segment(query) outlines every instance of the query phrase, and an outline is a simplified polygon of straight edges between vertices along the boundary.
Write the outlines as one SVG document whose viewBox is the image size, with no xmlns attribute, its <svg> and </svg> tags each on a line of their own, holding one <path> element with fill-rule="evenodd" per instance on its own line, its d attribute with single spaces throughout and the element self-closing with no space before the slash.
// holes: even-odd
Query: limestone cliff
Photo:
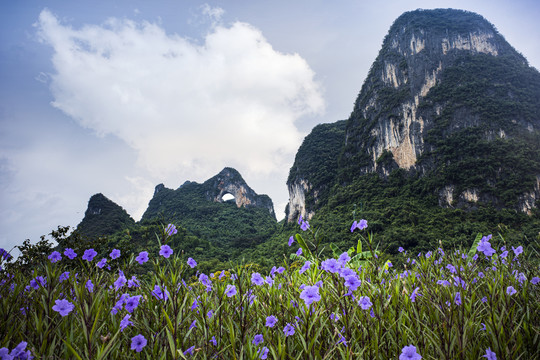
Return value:
<svg viewBox="0 0 540 360">
<path fill-rule="evenodd" d="M 325 202 L 336 180 L 339 152 L 344 140 L 346 121 L 339 121 L 332 124 L 321 124 L 316 126 L 304 140 L 296 155 L 295 161 L 290 171 L 287 183 L 289 194 L 289 201 L 285 212 L 288 222 L 296 221 L 299 216 L 309 220 L 313 216 L 315 206 L 321 202 Z"/>
<path fill-rule="evenodd" d="M 422 190 L 426 196 L 437 195 L 439 205 L 445 207 L 475 208 L 483 203 L 500 208 L 507 207 L 526 212 L 537 206 L 540 195 L 538 188 L 538 176 L 540 167 L 540 73 L 529 66 L 525 58 L 515 50 L 491 24 L 480 15 L 460 10 L 437 9 L 411 11 L 400 16 L 392 25 L 372 66 L 357 98 L 351 115 L 347 122 L 342 142 L 331 151 L 339 160 L 335 169 L 337 175 L 333 183 L 326 186 L 348 186 L 361 176 L 375 173 L 386 179 L 395 170 L 405 171 L 411 179 L 425 178 Z M 306 199 L 314 197 L 320 186 L 314 186 L 312 171 L 297 171 L 288 183 L 290 197 L 288 221 L 293 221 L 296 213 L 311 217 L 318 206 L 314 203 L 308 204 Z M 303 164 L 295 162 L 293 168 L 301 169 Z M 322 161 L 312 167 L 324 165 Z"/>
<path fill-rule="evenodd" d="M 376 171 L 378 165 L 377 160 L 386 149 L 392 153 L 394 162 L 401 168 L 408 170 L 418 167 L 417 160 L 427 150 L 431 150 L 430 145 L 425 143 L 426 134 L 433 126 L 436 119 L 449 105 L 444 103 L 433 104 L 431 109 L 420 108 L 431 89 L 441 82 L 445 72 L 467 57 L 479 55 L 510 57 L 517 63 L 526 64 L 526 60 L 511 47 L 489 22 L 477 14 L 456 10 L 421 10 L 405 13 L 396 20 L 385 38 L 380 52 L 373 65 L 358 97 L 348 125 L 345 143 L 344 164 L 357 158 L 357 151 L 364 152 L 359 168 L 351 166 L 364 173 Z M 479 120 L 477 115 L 469 113 L 468 109 L 464 108 L 460 117 L 461 127 L 477 126 Z"/>
<path fill-rule="evenodd" d="M 223 196 L 227 194 L 234 196 L 235 202 L 237 207 L 257 207 L 266 209 L 271 215 L 275 217 L 275 214 L 272 201 L 267 195 L 257 195 L 246 183 L 238 171 L 232 168 L 226 167 L 220 173 L 206 181 L 202 186 L 206 189 L 205 192 L 206 198 L 211 201 L 218 202 L 223 202 Z"/>
<path fill-rule="evenodd" d="M 169 216 L 174 216 L 183 213 L 184 208 L 190 208 L 197 207 L 198 204 L 204 205 L 204 202 L 213 203 L 224 203 L 223 197 L 227 194 L 232 194 L 237 208 L 249 208 L 264 209 L 275 221 L 275 214 L 272 200 L 266 195 L 258 195 L 246 183 L 238 171 L 232 168 L 226 167 L 216 175 L 201 184 L 195 182 L 187 181 L 176 190 L 168 189 L 162 184 L 157 185 L 152 198 L 147 209 L 141 219 L 149 219 L 162 214 Z"/>
</svg>

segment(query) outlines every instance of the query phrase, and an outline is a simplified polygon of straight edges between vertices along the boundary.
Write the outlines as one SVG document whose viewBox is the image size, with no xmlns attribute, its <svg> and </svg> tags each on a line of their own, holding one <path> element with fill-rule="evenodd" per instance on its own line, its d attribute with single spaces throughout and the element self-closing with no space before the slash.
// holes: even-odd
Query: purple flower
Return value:
<svg viewBox="0 0 540 360">
<path fill-rule="evenodd" d="M 308 304 L 308 307 L 311 303 L 319 301 L 321 297 L 319 293 L 319 287 L 315 286 L 306 286 L 300 295 L 300 298 L 304 300 L 307 306 Z"/>
<path fill-rule="evenodd" d="M 217 346 L 217 342 L 214 335 L 210 341 L 214 346 Z"/>
<path fill-rule="evenodd" d="M 343 266 L 351 259 L 347 252 L 343 252 L 339 257 L 337 261 Z"/>
<path fill-rule="evenodd" d="M 363 230 L 367 228 L 368 226 L 367 220 L 363 219 L 361 219 L 360 222 L 359 222 L 357 227 L 361 230 Z"/>
<path fill-rule="evenodd" d="M 112 260 L 119 258 L 121 254 L 120 250 L 116 249 L 115 250 L 114 248 L 110 254 L 111 259 L 114 259 Z"/>
<path fill-rule="evenodd" d="M 344 279 L 345 279 L 350 276 L 356 275 L 356 273 L 354 270 L 347 267 L 343 267 L 339 269 L 339 275 Z"/>
<path fill-rule="evenodd" d="M 450 272 L 454 274 L 455 273 L 457 273 L 457 271 L 455 267 L 451 264 L 448 264 L 446 267 Z"/>
<path fill-rule="evenodd" d="M 356 275 L 352 275 L 345 278 L 345 286 L 349 288 L 350 291 L 356 291 L 357 289 L 361 284 L 361 282 Z"/>
<path fill-rule="evenodd" d="M 462 305 L 461 295 L 460 292 L 456 292 L 456 294 L 454 300 L 455 304 L 459 306 Z"/>
<path fill-rule="evenodd" d="M 74 250 L 70 248 L 66 248 L 64 252 L 64 255 L 70 259 L 73 260 L 77 255 L 74 251 Z"/>
<path fill-rule="evenodd" d="M 413 291 L 410 297 L 411 301 L 414 302 L 415 302 L 415 298 L 420 295 L 422 295 L 418 293 L 419 287 L 416 287 Z"/>
<path fill-rule="evenodd" d="M 540 278 L 538 277 L 533 277 L 530 282 L 534 285 L 536 285 L 540 282 Z"/>
<path fill-rule="evenodd" d="M 405 346 L 402 350 L 402 352 L 399 357 L 399 360 L 418 360 L 422 358 L 423 357 L 416 352 L 416 347 L 412 345 L 409 346 Z"/>
<path fill-rule="evenodd" d="M 51 308 L 55 311 L 59 313 L 63 317 L 67 315 L 73 310 L 75 306 L 70 302 L 69 301 L 64 299 L 61 300 L 57 299 L 59 300 L 55 300 L 55 305 Z"/>
<path fill-rule="evenodd" d="M 271 315 L 266 318 L 266 322 L 265 326 L 272 328 L 275 326 L 278 320 L 277 319 L 274 315 Z"/>
<path fill-rule="evenodd" d="M 30 286 L 35 289 L 37 290 L 41 284 L 42 287 L 46 285 L 46 281 L 41 275 L 30 281 Z"/>
<path fill-rule="evenodd" d="M 143 251 L 141 252 L 140 252 L 138 256 L 137 256 L 135 260 L 141 264 L 141 265 L 146 262 L 148 261 L 148 253 L 147 251 Z"/>
<path fill-rule="evenodd" d="M 367 296 L 363 296 L 359 298 L 358 305 L 364 310 L 366 310 L 370 308 L 373 304 L 371 302 L 369 297 Z"/>
<path fill-rule="evenodd" d="M 207 316 L 209 319 L 212 318 L 213 314 L 213 312 L 214 311 L 210 310 L 207 312 Z"/>
<path fill-rule="evenodd" d="M 195 346 L 191 346 L 191 347 L 186 350 L 185 350 L 183 354 L 185 355 L 190 354 L 188 355 L 193 355 L 193 351 L 195 348 Z"/>
<path fill-rule="evenodd" d="M 302 222 L 300 226 L 301 230 L 306 231 L 310 228 L 310 226 L 308 222 L 306 221 L 302 221 Z"/>
<path fill-rule="evenodd" d="M 142 295 L 135 295 L 137 296 L 132 296 L 127 299 L 125 303 L 125 309 L 130 313 L 132 313 L 134 309 L 136 309 L 138 306 Z"/>
<path fill-rule="evenodd" d="M 205 286 L 212 286 L 212 281 L 206 274 L 202 273 L 203 274 L 199 275 L 199 279 L 200 283 L 204 285 Z"/>
<path fill-rule="evenodd" d="M 85 286 L 91 294 L 93 291 L 94 286 L 91 280 L 90 278 L 86 283 Z"/>
<path fill-rule="evenodd" d="M 489 242 L 490 236 L 486 237 L 483 237 L 480 242 L 478 246 L 477 245 L 477 250 L 484 253 L 485 256 L 492 256 L 495 252 L 494 248 L 493 250 L 490 243 Z"/>
<path fill-rule="evenodd" d="M 302 267 L 299 271 L 299 274 L 301 274 L 308 270 L 310 268 L 311 264 L 311 262 L 310 261 L 306 261 Z"/>
<path fill-rule="evenodd" d="M 323 270 L 325 270 L 331 273 L 335 273 L 338 272 L 341 267 L 337 260 L 332 258 L 330 259 L 328 259 L 322 262 L 321 266 Z"/>
<path fill-rule="evenodd" d="M 295 241 L 293 236 L 292 235 L 289 239 L 288 244 L 289 248 Z"/>
<path fill-rule="evenodd" d="M 197 265 L 196 261 L 192 258 L 190 258 L 192 257 L 188 258 L 187 263 L 191 268 L 193 268 L 197 266 Z"/>
<path fill-rule="evenodd" d="M 169 293 L 166 286 L 162 289 L 160 286 L 156 285 L 155 285 L 154 289 L 151 294 L 159 300 L 162 300 L 167 301 L 170 294 Z"/>
<path fill-rule="evenodd" d="M 97 254 L 97 252 L 93 249 L 87 249 L 86 251 L 85 249 L 82 259 L 91 262 L 93 259 Z"/>
<path fill-rule="evenodd" d="M 146 346 L 147 342 L 147 341 L 143 335 L 140 334 L 135 336 L 130 340 L 132 340 L 131 344 L 131 348 L 132 350 L 136 350 L 137 352 L 141 352 L 144 347 Z"/>
<path fill-rule="evenodd" d="M 278 273 L 281 274 L 285 271 L 285 268 L 283 267 L 279 267 L 277 270 Z"/>
<path fill-rule="evenodd" d="M 120 274 L 118 278 L 114 283 L 115 290 L 117 291 L 126 284 L 127 280 L 123 274 Z"/>
<path fill-rule="evenodd" d="M 361 230 L 366 229 L 368 225 L 367 224 L 367 220 L 363 219 L 362 219 L 358 222 L 354 221 L 351 227 L 351 232 L 355 232 L 353 231 L 357 228 Z"/>
<path fill-rule="evenodd" d="M 258 334 L 256 335 L 255 335 L 253 340 L 252 341 L 252 342 L 254 345 L 258 345 L 263 342 L 264 342 L 264 339 L 262 334 Z"/>
<path fill-rule="evenodd" d="M 120 330 L 122 331 L 128 326 L 134 324 L 129 320 L 131 316 L 130 314 L 126 314 L 122 320 L 121 319 L 120 326 Z"/>
<path fill-rule="evenodd" d="M 269 350 L 267 347 L 263 347 L 263 348 L 258 350 L 259 355 L 261 360 L 267 359 L 268 354 Z"/>
<path fill-rule="evenodd" d="M 437 284 L 445 286 L 449 286 L 450 284 L 450 282 L 446 280 L 439 280 L 438 279 Z"/>
<path fill-rule="evenodd" d="M 134 287 L 138 287 L 139 286 L 139 282 L 137 278 L 136 278 L 134 274 L 131 279 L 128 279 L 128 288 Z"/>
<path fill-rule="evenodd" d="M 176 229 L 175 225 L 171 224 L 168 224 L 167 228 L 165 230 L 166 233 L 168 237 L 169 237 L 176 234 L 177 233 L 177 229 Z"/>
<path fill-rule="evenodd" d="M 285 336 L 290 336 L 294 335 L 295 331 L 294 327 L 289 323 L 287 323 L 283 330 Z"/>
<path fill-rule="evenodd" d="M 57 251 L 53 251 L 48 257 L 52 263 L 54 263 L 60 261 L 62 257 L 61 258 L 61 254 Z"/>
<path fill-rule="evenodd" d="M 235 285 L 231 285 L 229 284 L 226 289 L 225 292 L 225 293 L 228 297 L 232 297 L 233 296 L 237 293 Z"/>
<path fill-rule="evenodd" d="M 512 249 L 516 257 L 520 255 L 522 252 L 523 254 L 523 247 L 521 246 L 516 247 L 518 248 L 514 248 L 512 245 Z"/>
<path fill-rule="evenodd" d="M 65 280 L 69 279 L 69 274 L 71 274 L 67 271 L 63 273 L 62 273 L 59 278 L 59 281 L 62 282 Z"/>
<path fill-rule="evenodd" d="M 173 250 L 167 245 L 162 245 L 160 250 L 159 253 L 162 256 L 168 259 L 173 252 Z"/>
<path fill-rule="evenodd" d="M 400 253 L 404 251 L 404 248 L 403 247 L 399 247 L 398 250 Z"/>
<path fill-rule="evenodd" d="M 507 294 L 511 296 L 515 294 L 516 292 L 517 294 L 517 292 L 514 287 L 510 286 L 508 286 L 506 292 Z"/>
<path fill-rule="evenodd" d="M 260 273 L 254 272 L 251 277 L 251 282 L 255 285 L 260 286 L 264 284 L 264 280 Z"/>
<path fill-rule="evenodd" d="M 196 327 L 196 324 L 197 320 L 194 320 L 191 324 L 189 328 L 190 331 L 191 329 Z"/>
<path fill-rule="evenodd" d="M 489 360 L 497 360 L 496 355 L 492 350 L 491 352 L 490 346 L 487 350 L 486 348 L 486 354 L 482 356 L 486 358 Z"/>
<path fill-rule="evenodd" d="M 30 350 L 25 351 L 27 344 L 27 342 L 22 341 L 13 349 L 9 355 L 7 354 L 8 350 L 9 349 L 5 348 L 0 349 L 0 355 L 1 359 L 14 359 L 12 360 L 21 359 L 33 359 L 33 355 L 32 357 Z M 5 349 L 5 352 L 3 353 L 2 349 Z"/>
<path fill-rule="evenodd" d="M 102 258 L 96 265 L 98 268 L 102 269 L 105 265 L 107 261 L 107 259 L 106 258 Z"/>
<path fill-rule="evenodd" d="M 503 250 L 503 254 L 502 252 L 500 256 L 502 258 L 506 258 L 508 255 L 508 251 L 506 250 L 504 252 Z"/>
</svg>

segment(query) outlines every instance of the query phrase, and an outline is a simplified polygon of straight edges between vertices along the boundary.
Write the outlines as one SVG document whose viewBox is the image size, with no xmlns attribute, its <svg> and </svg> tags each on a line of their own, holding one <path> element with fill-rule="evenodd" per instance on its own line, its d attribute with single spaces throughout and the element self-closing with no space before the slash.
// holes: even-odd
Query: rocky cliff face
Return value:
<svg viewBox="0 0 540 360">
<path fill-rule="evenodd" d="M 482 202 L 498 207 L 511 207 L 526 212 L 533 208 L 540 197 L 537 188 L 537 176 L 540 166 L 540 73 L 527 65 L 526 59 L 508 44 L 492 25 L 480 15 L 459 10 L 438 9 L 434 10 L 417 10 L 403 14 L 394 22 L 383 42 L 382 48 L 367 76 L 346 126 L 343 142 L 332 153 L 340 154 L 337 183 L 342 186 L 353 183 L 355 178 L 371 173 L 377 173 L 384 178 L 397 169 L 404 169 L 412 176 L 430 177 L 428 190 L 439 197 L 439 205 L 451 207 L 474 207 Z M 314 208 L 307 206 L 305 199 L 318 189 L 313 186 L 310 175 L 297 174 L 298 181 L 289 179 L 290 209 L 297 209 L 304 214 L 313 214 Z M 527 179 L 518 186 L 512 184 L 520 178 Z M 526 155 L 523 151 L 524 146 L 530 150 Z M 497 159 L 493 153 L 501 153 Z"/>
<path fill-rule="evenodd" d="M 275 214 L 272 201 L 267 195 L 257 195 L 246 183 L 238 171 L 232 168 L 226 167 L 220 173 L 206 181 L 203 185 L 205 189 L 205 196 L 210 201 L 219 202 L 223 202 L 223 196 L 227 194 L 234 196 L 235 202 L 237 207 L 257 207 L 266 209 L 271 215 L 275 217 Z"/>
<path fill-rule="evenodd" d="M 367 152 L 361 171 L 372 172 L 377 169 L 377 160 L 385 150 L 390 151 L 397 166 L 407 170 L 417 167 L 417 159 L 427 150 L 424 138 L 438 116 L 444 111 L 448 104 L 436 104 L 432 111 L 418 108 L 432 88 L 441 82 L 443 73 L 467 56 L 486 55 L 493 57 L 507 56 L 522 64 L 526 64 L 526 60 L 513 49 L 495 29 L 492 25 L 479 15 L 457 10 L 417 10 L 403 15 L 397 19 L 384 40 L 382 48 L 370 71 L 355 105 L 346 136 L 344 160 L 355 157 L 357 151 Z M 464 127 L 477 126 L 478 116 L 460 116 Z"/>
<path fill-rule="evenodd" d="M 289 201 L 285 212 L 288 222 L 296 221 L 301 216 L 306 219 L 310 220 L 314 214 L 314 209 L 317 204 L 326 200 L 336 180 L 339 153 L 344 140 L 346 121 L 339 121 L 332 124 L 321 124 L 316 126 L 304 140 L 296 155 L 295 161 L 290 171 L 287 183 L 289 194 Z"/>
</svg>

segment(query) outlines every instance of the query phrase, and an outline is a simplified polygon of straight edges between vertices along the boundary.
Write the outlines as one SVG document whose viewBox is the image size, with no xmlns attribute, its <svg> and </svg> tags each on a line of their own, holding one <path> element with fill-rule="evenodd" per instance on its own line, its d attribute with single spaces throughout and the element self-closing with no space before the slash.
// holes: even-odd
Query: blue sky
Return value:
<svg viewBox="0 0 540 360">
<path fill-rule="evenodd" d="M 176 188 L 187 180 L 202 182 L 227 166 L 236 167 L 256 193 L 267 193 L 273 200 L 279 218 L 289 197 L 285 182 L 296 151 L 313 126 L 347 118 L 368 71 L 392 22 L 404 12 L 420 8 L 456 8 L 477 12 L 496 26 L 500 33 L 538 69 L 540 65 L 540 5 L 535 1 L 289 1 L 67 1 L 25 0 L 0 2 L 0 247 L 8 249 L 28 238 L 35 241 L 60 225 L 76 226 L 82 218 L 90 195 L 100 192 L 123 207 L 138 221 L 151 198 L 155 184 L 163 183 L 170 188 Z"/>
</svg>

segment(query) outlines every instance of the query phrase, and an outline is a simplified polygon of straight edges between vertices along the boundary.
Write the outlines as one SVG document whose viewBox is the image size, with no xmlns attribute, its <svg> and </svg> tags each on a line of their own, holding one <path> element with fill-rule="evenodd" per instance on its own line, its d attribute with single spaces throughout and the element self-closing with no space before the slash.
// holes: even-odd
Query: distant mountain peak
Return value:
<svg viewBox="0 0 540 360">
<path fill-rule="evenodd" d="M 234 196 L 237 207 L 250 207 L 250 206 L 266 208 L 274 217 L 275 215 L 273 205 L 271 200 L 268 196 L 255 194 L 255 191 L 250 188 L 241 175 L 236 169 L 230 167 L 226 167 L 216 175 L 203 183 L 205 191 L 206 198 L 211 201 L 218 202 L 223 202 L 223 196 L 227 194 Z"/>
<path fill-rule="evenodd" d="M 97 193 L 89 198 L 88 206 L 84 217 L 77 227 L 78 231 L 83 235 L 89 237 L 110 235 L 122 229 L 135 224 L 135 222 L 123 208 L 105 196 L 101 193 Z"/>
</svg>

